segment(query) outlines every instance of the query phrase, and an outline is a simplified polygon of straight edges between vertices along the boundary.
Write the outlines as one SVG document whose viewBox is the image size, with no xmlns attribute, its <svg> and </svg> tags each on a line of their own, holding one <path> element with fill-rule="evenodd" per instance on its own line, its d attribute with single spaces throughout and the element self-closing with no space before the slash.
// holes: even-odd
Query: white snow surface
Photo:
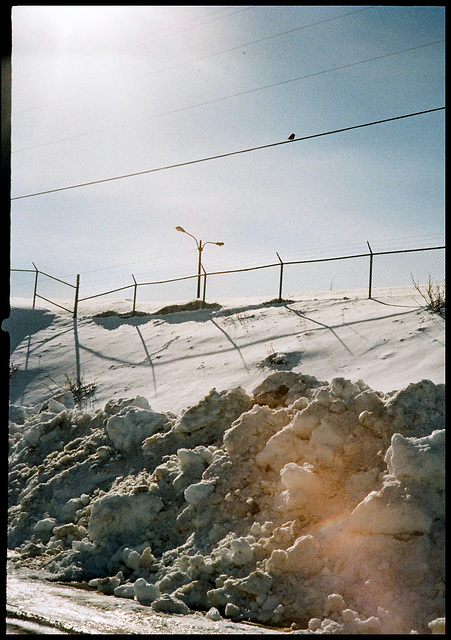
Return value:
<svg viewBox="0 0 451 640">
<path fill-rule="evenodd" d="M 77 320 L 51 306 L 32 309 L 13 299 L 10 318 L 2 324 L 11 334 L 9 505 L 8 538 L 24 566 L 45 570 L 60 580 L 89 582 L 89 587 L 118 598 L 130 598 L 159 611 L 180 615 L 202 610 L 210 621 L 227 619 L 291 628 L 293 633 L 444 633 L 444 318 L 430 312 L 413 296 L 370 299 L 342 297 L 266 305 L 262 300 L 219 301 L 220 305 L 194 311 L 175 306 L 170 313 L 149 304 L 139 315 L 130 316 L 130 301 L 83 303 Z M 78 402 L 66 387 L 78 377 L 89 394 Z"/>
</svg>

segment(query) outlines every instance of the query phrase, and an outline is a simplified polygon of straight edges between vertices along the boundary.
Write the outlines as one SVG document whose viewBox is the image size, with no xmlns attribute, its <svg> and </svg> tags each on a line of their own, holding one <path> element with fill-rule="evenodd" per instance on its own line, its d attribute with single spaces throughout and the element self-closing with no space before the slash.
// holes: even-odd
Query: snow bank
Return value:
<svg viewBox="0 0 451 640">
<path fill-rule="evenodd" d="M 36 407 L 12 407 L 10 413 L 10 471 L 9 546 L 18 550 L 25 565 L 47 569 L 59 579 L 89 581 L 90 586 L 117 597 L 132 598 L 159 611 L 184 614 L 194 609 L 204 611 L 209 619 L 229 618 L 285 626 L 308 633 L 444 633 L 444 386 L 425 380 L 388 395 L 371 390 L 366 384 L 335 377 L 330 383 L 291 371 L 272 374 L 249 397 L 241 388 L 211 393 L 179 416 L 154 412 L 143 397 L 108 401 L 103 410 L 87 413 L 60 398 Z"/>
</svg>

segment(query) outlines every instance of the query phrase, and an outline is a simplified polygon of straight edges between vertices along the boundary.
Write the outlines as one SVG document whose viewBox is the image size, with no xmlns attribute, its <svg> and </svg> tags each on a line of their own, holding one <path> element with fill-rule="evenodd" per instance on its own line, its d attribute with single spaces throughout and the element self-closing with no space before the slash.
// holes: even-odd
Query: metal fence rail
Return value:
<svg viewBox="0 0 451 640">
<path fill-rule="evenodd" d="M 77 314 L 79 291 L 80 277 L 77 273 L 75 285 L 47 273 L 37 268 L 34 262 L 32 262 L 34 269 L 17 269 L 11 268 L 10 272 L 26 272 L 35 273 L 32 308 L 35 309 L 36 300 L 37 298 L 41 299 L 70 313 L 72 313 L 75 318 Z M 39 294 L 38 293 L 38 284 L 39 274 L 50 279 L 75 289 L 75 296 L 73 308 L 69 309 L 54 301 Z"/>
<path fill-rule="evenodd" d="M 445 246 L 441 246 L 374 252 L 367 241 L 369 251 L 364 253 L 324 258 L 284 261 L 276 251 L 278 262 L 246 268 L 208 272 L 201 263 L 201 277 L 199 274 L 148 282 L 138 282 L 132 273 L 133 283 L 84 297 L 80 297 L 80 277 L 77 273 L 75 285 L 40 270 L 32 263 L 35 269 L 11 269 L 11 272 L 26 272 L 35 273 L 33 300 L 33 309 L 37 298 L 44 300 L 69 312 L 76 318 L 79 303 L 121 291 L 133 289 L 133 304 L 132 313 L 136 313 L 136 306 L 138 287 L 147 287 L 166 286 L 173 283 L 195 279 L 198 284 L 203 279 L 202 298 L 198 287 L 198 298 L 204 305 L 206 301 L 207 282 L 213 285 L 224 276 L 240 275 L 257 271 L 272 270 L 271 287 L 277 295 L 273 300 L 281 302 L 288 281 L 294 290 L 299 291 L 305 290 L 305 283 L 308 282 L 310 291 L 316 276 L 319 288 L 326 289 L 325 282 L 329 279 L 330 289 L 336 288 L 336 277 L 339 276 L 341 289 L 367 289 L 368 298 L 372 298 L 374 288 L 400 286 L 392 284 L 395 273 L 405 280 L 407 267 L 412 281 L 410 286 L 418 284 L 413 275 L 412 268 L 424 278 L 426 274 L 423 265 L 414 265 L 412 255 L 422 252 L 442 252 L 435 266 L 434 279 L 441 283 L 445 281 L 444 258 Z M 73 308 L 69 309 L 38 293 L 39 274 L 74 289 L 75 293 Z M 391 264 L 382 271 L 380 257 L 392 256 Z M 411 256 L 406 264 L 401 264 L 400 259 L 403 254 Z M 315 271 L 308 273 L 305 269 L 313 264 Z M 265 278 L 264 286 L 268 289 L 268 279 Z M 252 295 L 256 295 L 255 286 L 252 286 Z M 337 265 L 342 265 L 341 274 Z M 320 273 L 321 267 L 327 270 Z M 248 289 L 243 295 L 249 295 Z M 327 269 L 329 265 L 334 269 Z"/>
</svg>

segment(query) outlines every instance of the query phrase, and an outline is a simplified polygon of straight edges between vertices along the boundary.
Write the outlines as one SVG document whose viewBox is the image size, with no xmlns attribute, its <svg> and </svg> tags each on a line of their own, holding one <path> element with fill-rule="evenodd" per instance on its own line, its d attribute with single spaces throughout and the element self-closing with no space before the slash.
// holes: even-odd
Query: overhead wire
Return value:
<svg viewBox="0 0 451 640">
<path fill-rule="evenodd" d="M 210 58 L 237 50 L 275 38 L 302 30 L 346 17 L 359 12 L 375 8 L 376 7 L 370 6 L 354 10 L 350 12 L 305 25 L 267 36 L 220 51 L 195 59 L 160 69 L 144 74 L 136 76 L 137 78 L 150 76 L 160 72 L 170 70 L 205 60 Z"/>
<path fill-rule="evenodd" d="M 162 39 L 176 35 L 182 32 L 197 28 L 206 24 L 229 17 L 247 10 L 254 8 L 254 6 L 249 6 L 225 15 L 226 16 L 221 16 L 200 24 L 191 26 L 184 29 L 180 30 L 154 38 L 151 42 L 158 41 Z M 165 27 L 160 27 L 160 30 L 167 31 L 169 30 L 185 24 L 194 20 L 200 19 L 229 8 L 233 8 L 233 5 L 229 7 L 225 6 L 221 8 L 198 17 L 188 19 L 174 25 Z M 19 86 L 23 86 L 33 81 L 35 77 L 42 79 L 42 68 L 38 74 L 33 74 L 23 77 L 18 79 Z M 128 50 L 131 51 L 139 46 L 140 45 L 136 45 Z M 80 66 L 83 67 L 91 63 L 87 62 Z M 20 82 L 24 79 L 25 77 L 25 82 Z"/>
<path fill-rule="evenodd" d="M 205 22 L 182 29 L 166 35 L 155 38 L 151 41 L 153 42 L 169 37 L 173 35 L 177 35 L 186 31 L 203 26 L 212 22 L 223 19 L 241 12 L 249 10 L 255 8 L 255 6 L 250 6 L 246 7 L 241 7 L 241 8 L 234 12 Z"/>
<path fill-rule="evenodd" d="M 226 96 L 217 98 L 193 105 L 183 107 L 159 114 L 155 114 L 150 118 L 154 118 L 179 112 L 205 105 L 240 96 L 249 94 L 258 91 L 298 81 L 332 72 L 356 66 L 362 64 L 393 56 L 403 53 L 445 42 L 445 40 L 439 40 L 433 42 L 408 48 L 395 52 L 384 54 L 371 58 L 343 65 L 293 78 L 276 82 Z"/>
<path fill-rule="evenodd" d="M 66 186 L 18 196 L 12 197 L 11 200 L 16 200 L 38 196 L 73 189 L 104 183 L 108 182 L 152 173 L 200 163 L 255 151 L 293 143 L 358 129 L 408 118 L 440 111 L 445 109 L 445 106 L 392 117 L 379 120 L 341 128 L 291 139 L 224 153 L 192 160 L 154 168 L 122 175 Z"/>
<path fill-rule="evenodd" d="M 412 240 L 421 240 L 422 244 L 427 243 L 445 244 L 445 240 L 443 234 L 423 234 L 421 235 L 412 235 L 380 240 L 371 240 L 371 244 L 373 249 L 380 244 L 379 250 L 396 250 L 405 248 L 405 245 L 412 246 Z M 307 259 L 312 256 L 319 258 L 325 255 L 342 250 L 343 252 L 362 251 L 362 243 L 345 244 L 311 247 L 307 250 L 299 252 L 287 251 L 282 255 L 285 261 L 300 259 Z M 107 266 L 78 272 L 78 275 L 86 275 L 101 272 L 109 271 L 139 264 L 153 262 L 158 259 L 166 257 L 165 254 L 161 256 Z M 241 258 L 237 261 L 232 259 L 222 264 L 226 268 L 238 268 L 249 265 L 249 258 Z M 261 262 L 270 260 L 275 253 L 267 251 L 265 253 L 253 254 L 253 260 Z M 110 284 L 123 283 L 123 277 L 111 279 L 108 275 L 100 281 Z M 26 280 L 28 281 L 11 283 L 11 287 L 18 287 L 32 284 L 34 280 Z M 67 273 L 61 274 L 61 278 L 75 277 L 77 273 Z M 161 272 L 159 272 L 152 272 L 152 277 Z M 168 274 L 166 269 L 163 274 Z M 366 251 L 366 244 L 363 248 Z M 96 277 L 96 282 L 99 281 Z"/>
<path fill-rule="evenodd" d="M 133 80 L 146 77 L 192 64 L 237 50 L 275 38 L 290 34 L 302 30 L 340 19 L 354 14 L 360 12 L 375 8 L 374 6 L 370 6 L 354 10 L 350 12 L 305 25 L 267 36 L 223 50 L 197 58 L 154 70 L 150 72 L 134 76 Z M 44 103 L 35 107 L 14 112 L 15 116 L 42 108 L 51 104 L 56 104 L 60 102 L 71 100 L 73 98 L 61 98 L 63 99 Z"/>
<path fill-rule="evenodd" d="M 401 54 L 407 52 L 423 48 L 444 42 L 444 40 L 439 40 L 433 42 L 404 49 L 394 52 L 388 53 L 358 61 L 316 72 L 277 82 L 221 97 L 195 104 L 152 115 L 141 120 L 146 121 L 156 118 L 181 112 L 233 98 L 278 86 L 291 83 L 337 71 Z M 56 140 L 12 151 L 13 154 L 53 145 L 63 142 L 110 130 L 113 128 L 111 127 L 102 128 Z M 117 125 L 113 129 L 134 125 L 140 121 L 135 121 Z"/>
</svg>

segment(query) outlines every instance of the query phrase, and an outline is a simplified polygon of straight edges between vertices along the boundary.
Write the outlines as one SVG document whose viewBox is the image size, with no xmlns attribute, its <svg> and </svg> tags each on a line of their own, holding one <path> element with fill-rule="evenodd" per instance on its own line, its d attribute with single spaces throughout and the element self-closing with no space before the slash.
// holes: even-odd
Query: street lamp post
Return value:
<svg viewBox="0 0 451 640">
<path fill-rule="evenodd" d="M 176 230 L 184 233 L 190 236 L 195 240 L 198 252 L 198 271 L 197 294 L 197 298 L 200 299 L 201 281 L 202 257 L 202 252 L 204 248 L 207 244 L 213 244 L 218 246 L 222 246 L 225 244 L 222 242 L 211 242 L 213 241 L 202 242 L 202 240 L 199 240 L 193 235 L 188 232 L 180 226 L 175 226 Z"/>
</svg>

